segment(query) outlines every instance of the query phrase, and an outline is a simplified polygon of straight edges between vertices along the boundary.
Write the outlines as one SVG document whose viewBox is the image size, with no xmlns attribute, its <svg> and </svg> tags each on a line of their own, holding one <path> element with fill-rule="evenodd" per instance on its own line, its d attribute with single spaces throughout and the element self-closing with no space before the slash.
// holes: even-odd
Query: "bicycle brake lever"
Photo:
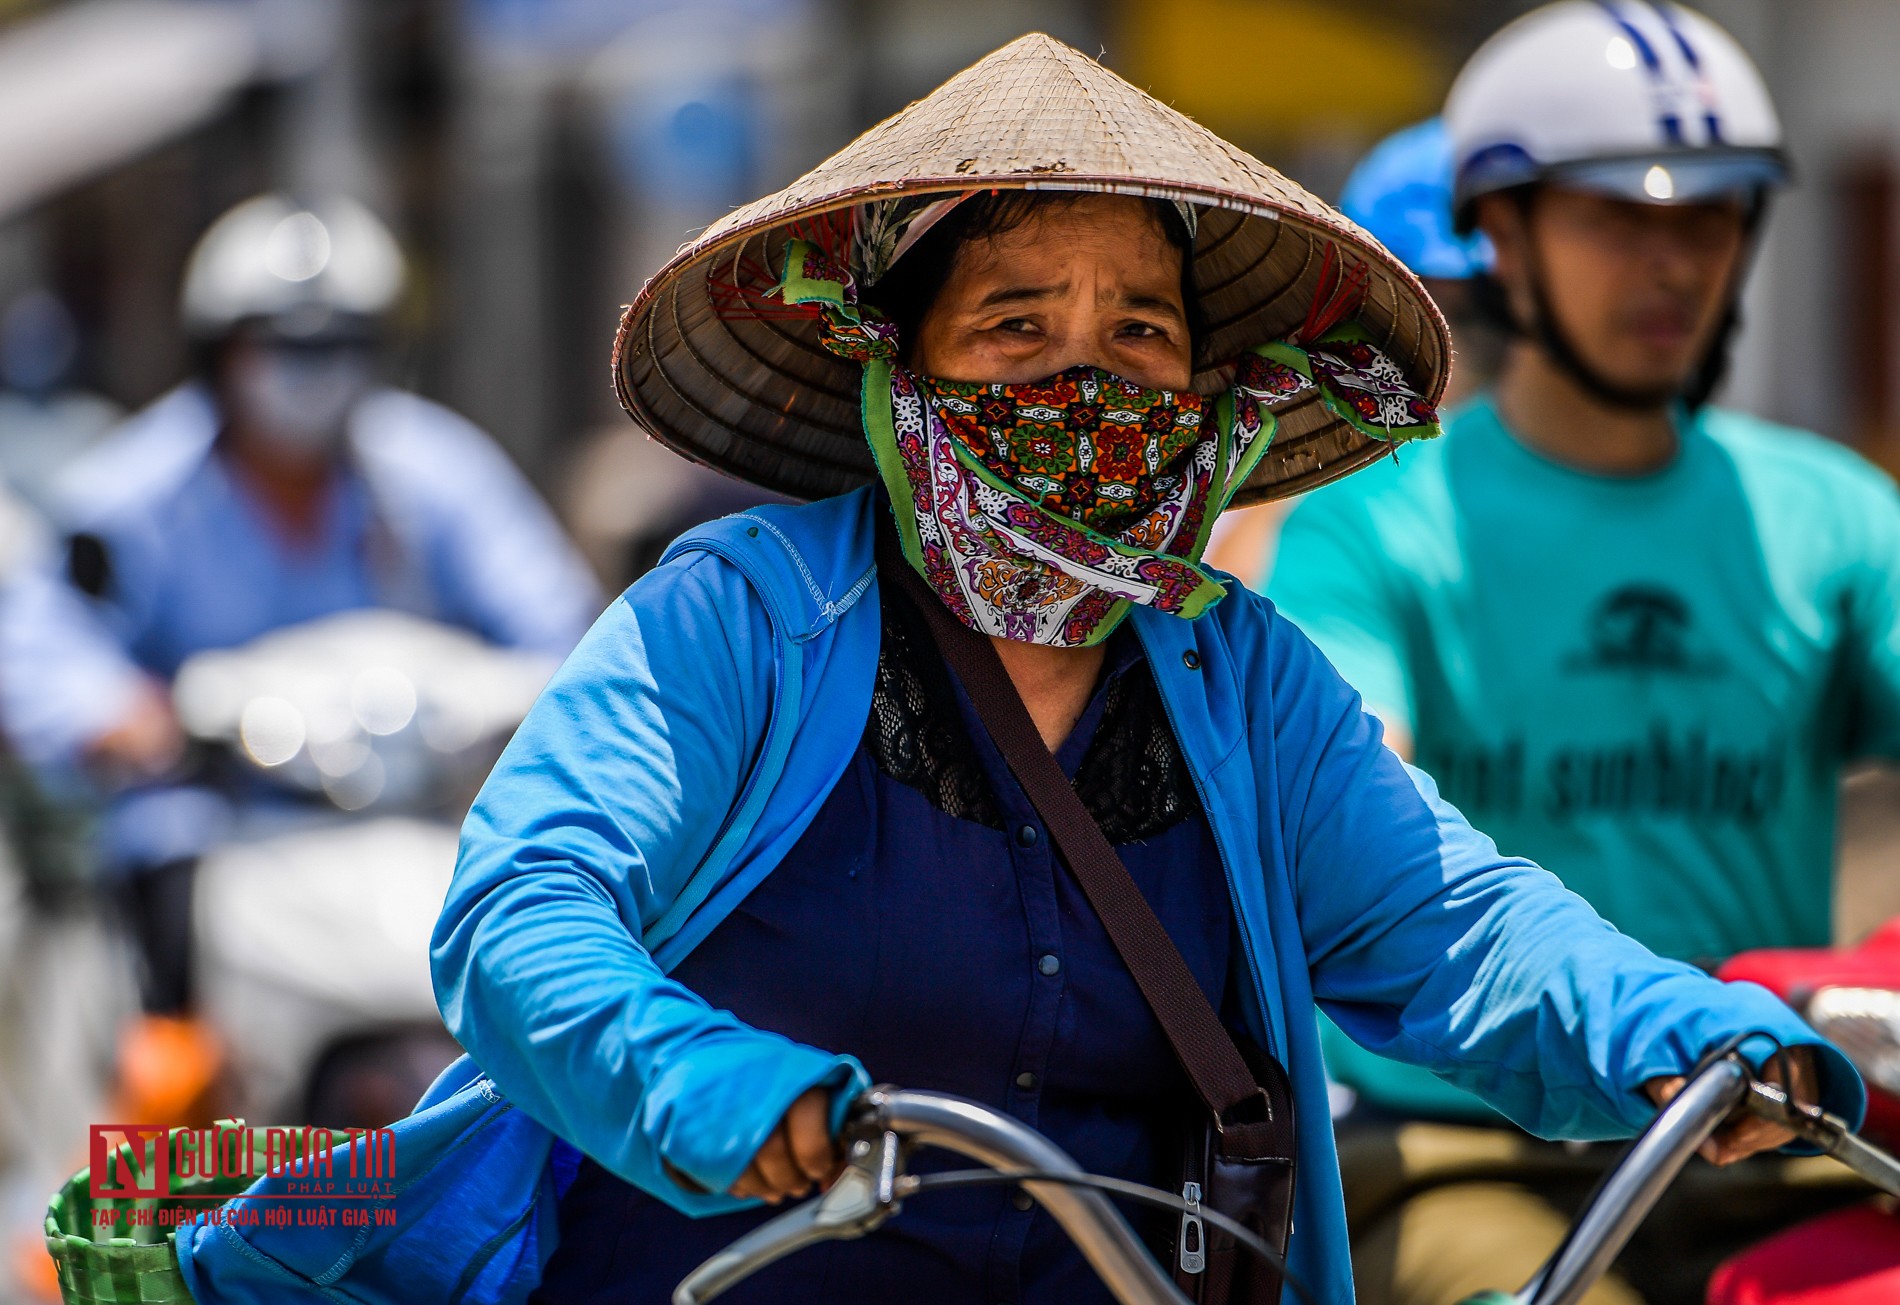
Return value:
<svg viewBox="0 0 1900 1305">
<path fill-rule="evenodd" d="M 832 1187 L 818 1198 L 807 1201 L 751 1231 L 708 1259 L 679 1283 L 672 1296 L 673 1305 L 702 1305 L 780 1258 L 825 1241 L 859 1238 L 874 1230 L 901 1208 L 902 1146 L 896 1133 L 886 1131 L 852 1140 L 847 1166 Z"/>
<path fill-rule="evenodd" d="M 1749 1112 L 1785 1128 L 1822 1151 L 1881 1190 L 1900 1197 L 1900 1160 L 1863 1140 L 1843 1120 L 1816 1106 L 1795 1100 L 1778 1085 L 1756 1079 L 1750 1083 L 1745 1102 Z"/>
</svg>

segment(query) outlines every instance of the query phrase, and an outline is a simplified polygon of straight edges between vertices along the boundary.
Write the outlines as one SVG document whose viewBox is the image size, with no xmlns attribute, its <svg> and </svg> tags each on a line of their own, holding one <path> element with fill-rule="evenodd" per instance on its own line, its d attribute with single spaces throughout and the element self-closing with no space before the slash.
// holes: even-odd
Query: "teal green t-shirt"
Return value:
<svg viewBox="0 0 1900 1305">
<path fill-rule="evenodd" d="M 1836 792 L 1841 765 L 1860 756 L 1900 758 L 1900 499 L 1891 480 L 1849 450 L 1813 435 L 1715 409 L 1684 422 L 1678 455 L 1664 470 L 1634 478 L 1580 473 L 1536 454 L 1512 437 L 1486 397 L 1448 416 L 1444 435 L 1303 499 L 1286 520 L 1266 592 L 1316 642 L 1373 710 L 1413 738 L 1416 762 L 1501 850 L 1545 865 L 1618 927 L 1665 956 L 1705 963 L 1754 947 L 1826 945 L 1830 934 Z M 1382 1105 L 1405 1106 L 1418 1081 L 1330 1036 L 1335 1074 Z"/>
</svg>

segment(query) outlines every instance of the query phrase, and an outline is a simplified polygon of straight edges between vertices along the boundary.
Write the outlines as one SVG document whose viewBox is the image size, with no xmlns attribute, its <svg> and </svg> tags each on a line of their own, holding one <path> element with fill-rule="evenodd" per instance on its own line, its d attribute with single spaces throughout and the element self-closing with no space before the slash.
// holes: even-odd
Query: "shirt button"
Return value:
<svg viewBox="0 0 1900 1305">
<path fill-rule="evenodd" d="M 1040 973 L 1045 976 L 1056 976 L 1061 970 L 1061 961 L 1059 957 L 1053 954 L 1045 954 L 1038 960 L 1037 967 Z"/>
<path fill-rule="evenodd" d="M 1016 840 L 1020 846 L 1027 848 L 1035 845 L 1039 837 L 1039 832 L 1036 825 L 1025 823 L 1019 827 L 1016 833 Z"/>
<path fill-rule="evenodd" d="M 1015 1080 L 1016 1087 L 1025 1091 L 1032 1091 L 1038 1086 L 1038 1077 L 1033 1073 L 1025 1071 L 1019 1074 Z"/>
<path fill-rule="evenodd" d="M 1032 1209 L 1035 1203 L 1033 1198 L 1025 1191 L 1018 1189 L 1011 1198 L 1011 1203 L 1017 1211 L 1026 1212 Z"/>
</svg>

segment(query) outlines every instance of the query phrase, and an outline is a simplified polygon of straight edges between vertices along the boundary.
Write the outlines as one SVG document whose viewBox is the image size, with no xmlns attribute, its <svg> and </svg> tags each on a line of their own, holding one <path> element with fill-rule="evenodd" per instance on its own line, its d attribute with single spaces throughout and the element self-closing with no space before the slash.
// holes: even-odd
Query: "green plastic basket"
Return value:
<svg viewBox="0 0 1900 1305">
<path fill-rule="evenodd" d="M 212 1209 L 219 1203 L 202 1199 L 207 1196 L 235 1197 L 251 1185 L 258 1173 L 210 1178 L 170 1176 L 167 1197 L 94 1197 L 90 1193 L 90 1168 L 80 1170 L 52 1195 L 45 1223 L 46 1246 L 57 1267 L 62 1301 L 67 1305 L 183 1305 L 193 1300 L 179 1271 L 174 1240 L 177 1225 L 165 1222 L 161 1212 Z M 334 1146 L 347 1147 L 349 1138 L 342 1130 L 313 1130 Z M 243 1120 L 218 1120 L 213 1126 L 214 1132 L 243 1127 Z M 165 1142 L 169 1149 L 179 1133 L 203 1130 L 172 1129 Z M 108 1210 L 113 1217 L 102 1225 L 95 1216 Z M 130 1146 L 121 1144 L 120 1155 L 130 1157 Z"/>
</svg>

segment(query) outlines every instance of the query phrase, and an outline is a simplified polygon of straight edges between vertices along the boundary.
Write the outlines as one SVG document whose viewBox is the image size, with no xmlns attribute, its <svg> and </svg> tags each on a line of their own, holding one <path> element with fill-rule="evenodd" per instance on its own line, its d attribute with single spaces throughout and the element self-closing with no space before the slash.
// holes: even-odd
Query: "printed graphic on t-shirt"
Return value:
<svg viewBox="0 0 1900 1305">
<path fill-rule="evenodd" d="M 1672 589 L 1653 583 L 1630 583 L 1609 591 L 1591 610 L 1585 635 L 1587 645 L 1564 662 L 1567 672 L 1651 672 L 1681 675 L 1709 676 L 1724 674 L 1728 668 L 1720 656 L 1700 644 L 1695 635 L 1692 610 L 1686 599 Z"/>
<path fill-rule="evenodd" d="M 1427 750 L 1423 760 L 1447 798 L 1481 824 L 1483 814 L 1514 815 L 1530 812 L 1554 819 L 1591 815 L 1662 815 L 1757 824 L 1779 807 L 1785 787 L 1786 739 L 1770 738 L 1753 747 L 1715 740 L 1702 726 L 1677 727 L 1659 720 L 1626 739 L 1585 744 L 1548 740 L 1533 753 L 1520 735 L 1495 745 L 1446 743 Z"/>
<path fill-rule="evenodd" d="M 1575 721 L 1595 735 L 1586 742 L 1516 733 L 1496 741 L 1442 740 L 1421 748 L 1426 765 L 1450 800 L 1475 817 L 1529 815 L 1555 820 L 1592 815 L 1655 815 L 1756 824 L 1779 806 L 1784 786 L 1784 738 L 1736 740 L 1691 719 L 1632 721 L 1627 735 L 1604 740 L 1587 714 Z M 1569 676 L 1652 676 L 1705 680 L 1729 674 L 1729 665 L 1698 628 L 1690 601 L 1672 587 L 1652 582 L 1632 581 L 1612 587 L 1587 608 L 1576 649 L 1562 658 L 1559 670 Z"/>
</svg>

